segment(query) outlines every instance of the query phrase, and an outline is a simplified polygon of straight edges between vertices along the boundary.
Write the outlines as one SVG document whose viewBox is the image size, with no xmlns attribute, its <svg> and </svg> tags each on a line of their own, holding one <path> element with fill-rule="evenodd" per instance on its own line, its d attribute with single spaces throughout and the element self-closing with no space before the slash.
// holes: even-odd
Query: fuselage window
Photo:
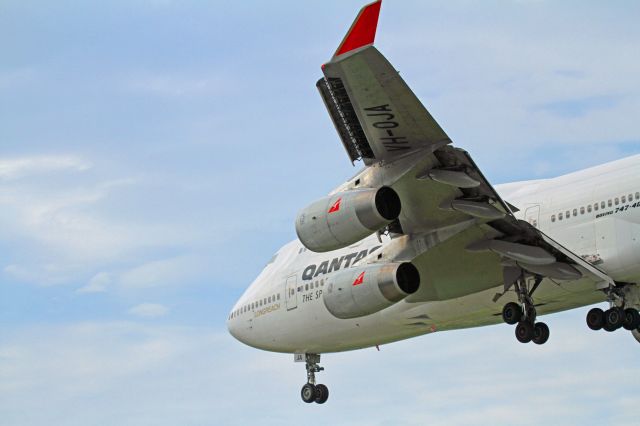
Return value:
<svg viewBox="0 0 640 426">
<path fill-rule="evenodd" d="M 598 203 L 594 203 L 593 207 L 595 211 L 598 211 L 599 207 Z"/>
<path fill-rule="evenodd" d="M 603 200 L 600 204 L 600 206 L 603 210 L 605 207 L 605 203 Z"/>
<path fill-rule="evenodd" d="M 593 206 L 589 205 L 587 207 L 587 212 L 590 212 L 588 213 L 592 212 L 592 207 Z"/>
<path fill-rule="evenodd" d="M 585 209 L 584 207 L 580 207 L 580 214 L 584 214 L 585 213 Z"/>
<path fill-rule="evenodd" d="M 558 219 L 561 220 L 563 219 L 563 214 L 562 212 L 558 214 Z"/>
<path fill-rule="evenodd" d="M 570 217 L 570 212 L 568 209 L 565 214 L 567 219 L 571 218 Z"/>
<path fill-rule="evenodd" d="M 324 287 L 324 279 L 321 279 L 320 283 L 322 287 L 323 285 Z"/>
<path fill-rule="evenodd" d="M 261 299 L 259 302 L 260 307 L 261 306 L 263 305 L 263 301 Z"/>
<path fill-rule="evenodd" d="M 268 303 L 271 303 L 271 296 L 269 296 L 268 299 Z"/>
<path fill-rule="evenodd" d="M 630 203 L 633 199 L 633 194 L 629 194 L 628 196 L 628 200 Z"/>
<path fill-rule="evenodd" d="M 305 284 L 305 291 L 308 291 L 309 288 L 307 287 L 309 287 L 308 284 Z"/>
<path fill-rule="evenodd" d="M 555 222 L 556 218 L 555 215 L 552 215 L 551 218 L 551 222 Z"/>
<path fill-rule="evenodd" d="M 280 300 L 280 295 L 278 292 L 277 296 L 277 300 Z"/>
<path fill-rule="evenodd" d="M 626 203 L 626 197 L 624 194 L 621 198 L 621 202 L 624 203 Z"/>
<path fill-rule="evenodd" d="M 636 192 L 635 194 L 635 198 L 636 200 L 640 199 L 640 192 Z"/>
<path fill-rule="evenodd" d="M 573 215 L 574 217 L 577 216 L 577 209 L 573 209 Z"/>
<path fill-rule="evenodd" d="M 614 201 L 616 206 L 617 205 L 619 204 L 619 199 L 617 196 Z"/>
<path fill-rule="evenodd" d="M 264 301 L 264 305 L 268 304 L 267 303 L 267 298 L 266 297 L 262 300 Z"/>
<path fill-rule="evenodd" d="M 610 198 L 607 202 L 608 207 L 612 207 L 612 203 L 613 204 L 611 199 Z"/>
</svg>

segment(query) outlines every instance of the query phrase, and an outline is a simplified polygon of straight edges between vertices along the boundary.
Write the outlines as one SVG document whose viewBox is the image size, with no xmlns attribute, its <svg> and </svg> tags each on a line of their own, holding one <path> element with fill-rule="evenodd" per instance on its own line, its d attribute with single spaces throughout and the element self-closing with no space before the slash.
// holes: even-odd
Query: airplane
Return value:
<svg viewBox="0 0 640 426">
<path fill-rule="evenodd" d="M 307 380 L 300 392 L 304 403 L 326 403 L 329 393 L 327 386 L 316 382 L 321 354 L 372 347 L 435 332 L 505 323 L 515 325 L 515 337 L 522 343 L 544 344 L 550 336 L 549 327 L 537 317 L 608 301 L 609 309 L 592 308 L 586 315 L 587 326 L 594 330 L 628 329 L 640 343 L 640 170 L 640 154 L 551 179 L 532 180 L 492 186 L 467 152 L 457 148 L 384 56 L 373 46 L 381 4 L 379 0 L 363 7 L 330 61 L 321 66 L 324 75 L 316 85 L 351 162 L 361 161 L 365 167 L 354 177 L 300 211 L 295 222 L 297 238 L 281 248 L 236 303 L 227 320 L 228 331 L 240 342 L 263 350 L 293 354 L 296 362 L 306 363 Z"/>
</svg>

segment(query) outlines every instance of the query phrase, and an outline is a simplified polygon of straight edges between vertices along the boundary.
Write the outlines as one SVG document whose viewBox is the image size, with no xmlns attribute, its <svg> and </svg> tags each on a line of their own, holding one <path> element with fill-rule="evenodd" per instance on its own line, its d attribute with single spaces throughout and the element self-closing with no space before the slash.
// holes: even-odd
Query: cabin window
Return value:
<svg viewBox="0 0 640 426">
<path fill-rule="evenodd" d="M 635 194 L 635 198 L 636 200 L 640 199 L 640 192 L 636 192 Z"/>
<path fill-rule="evenodd" d="M 324 286 L 324 279 L 321 279 L 320 284 L 321 282 L 321 286 Z"/>
<path fill-rule="evenodd" d="M 594 203 L 593 207 L 595 211 L 598 211 L 599 207 L 598 203 Z"/>
<path fill-rule="evenodd" d="M 268 302 L 266 303 L 271 303 L 271 296 L 268 297 Z"/>
<path fill-rule="evenodd" d="M 308 284 L 305 284 L 305 291 L 308 291 L 309 289 L 309 288 Z"/>
<path fill-rule="evenodd" d="M 611 199 L 610 198 L 607 202 L 608 207 L 612 207 L 612 203 L 613 204 Z"/>
<path fill-rule="evenodd" d="M 259 302 L 259 306 L 262 306 L 263 305 L 263 301 L 261 299 Z"/>
<path fill-rule="evenodd" d="M 592 207 L 593 206 L 589 205 L 587 207 L 587 212 L 590 212 L 588 213 L 592 212 Z"/>
<path fill-rule="evenodd" d="M 277 296 L 277 300 L 280 300 L 280 295 L 278 292 Z"/>
<path fill-rule="evenodd" d="M 600 204 L 600 206 L 603 210 L 605 207 L 605 203 L 603 200 Z"/>
<path fill-rule="evenodd" d="M 628 196 L 628 200 L 630 203 L 633 199 L 633 194 L 629 194 Z"/>
<path fill-rule="evenodd" d="M 626 197 L 624 194 L 621 198 L 621 202 L 624 203 L 626 203 Z"/>
<path fill-rule="evenodd" d="M 561 211 L 558 215 L 558 219 L 561 220 L 563 219 L 563 214 Z"/>
<path fill-rule="evenodd" d="M 566 218 L 569 219 L 570 217 L 570 212 L 571 211 L 567 210 L 565 216 L 566 214 Z"/>
<path fill-rule="evenodd" d="M 585 213 L 585 209 L 584 207 L 580 207 L 580 213 L 581 215 Z"/>
<path fill-rule="evenodd" d="M 555 222 L 556 218 L 556 217 L 555 215 L 551 215 L 551 222 Z"/>
<path fill-rule="evenodd" d="M 577 216 L 577 209 L 573 209 L 573 215 L 574 217 Z"/>
<path fill-rule="evenodd" d="M 617 196 L 614 201 L 616 206 L 617 205 L 619 204 L 619 199 Z"/>
</svg>

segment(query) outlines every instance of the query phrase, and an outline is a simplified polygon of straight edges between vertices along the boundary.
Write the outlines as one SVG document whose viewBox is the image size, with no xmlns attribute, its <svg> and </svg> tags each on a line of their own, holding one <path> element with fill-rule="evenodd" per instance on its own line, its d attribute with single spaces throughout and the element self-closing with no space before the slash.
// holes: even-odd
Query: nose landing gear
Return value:
<svg viewBox="0 0 640 426">
<path fill-rule="evenodd" d="M 307 383 L 301 388 L 301 398 L 306 403 L 310 403 L 315 402 L 319 404 L 324 404 L 327 400 L 329 396 L 329 389 L 323 384 L 316 384 L 315 373 L 325 370 L 324 368 L 319 366 L 320 358 L 320 354 L 304 354 L 305 358 L 307 375 Z"/>
</svg>

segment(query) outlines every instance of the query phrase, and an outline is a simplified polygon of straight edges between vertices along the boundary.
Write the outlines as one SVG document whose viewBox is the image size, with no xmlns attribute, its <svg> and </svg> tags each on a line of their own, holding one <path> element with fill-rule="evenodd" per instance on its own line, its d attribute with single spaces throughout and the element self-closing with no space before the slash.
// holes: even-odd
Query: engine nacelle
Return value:
<svg viewBox="0 0 640 426">
<path fill-rule="evenodd" d="M 420 283 L 420 277 L 417 269 L 412 263 L 389 263 L 385 264 L 375 264 L 352 268 L 341 271 L 330 278 L 323 293 L 323 301 L 328 310 L 337 318 L 346 319 L 360 317 L 374 313 L 393 305 L 418 290 Z"/>
<path fill-rule="evenodd" d="M 324 252 L 339 249 L 352 244 L 370 235 L 388 224 L 399 216 L 401 208 L 400 198 L 394 190 L 389 187 L 382 187 L 378 189 L 363 189 L 346 191 L 326 197 L 309 205 L 299 213 L 296 219 L 296 232 L 303 245 L 308 249 L 317 252 Z"/>
</svg>

